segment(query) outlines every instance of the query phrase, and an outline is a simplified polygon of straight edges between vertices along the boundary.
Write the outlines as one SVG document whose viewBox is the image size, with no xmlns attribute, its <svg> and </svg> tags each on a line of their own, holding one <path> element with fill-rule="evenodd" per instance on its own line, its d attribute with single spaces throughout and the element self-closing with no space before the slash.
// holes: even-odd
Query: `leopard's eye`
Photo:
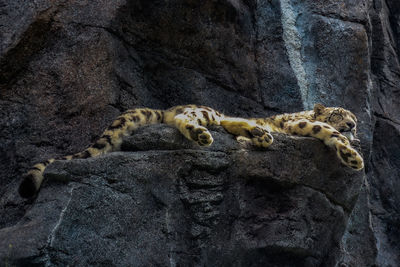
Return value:
<svg viewBox="0 0 400 267">
<path fill-rule="evenodd" d="M 333 122 L 337 122 L 343 120 L 343 116 L 338 112 L 332 112 L 332 113 L 329 118 L 329 121 Z"/>
</svg>

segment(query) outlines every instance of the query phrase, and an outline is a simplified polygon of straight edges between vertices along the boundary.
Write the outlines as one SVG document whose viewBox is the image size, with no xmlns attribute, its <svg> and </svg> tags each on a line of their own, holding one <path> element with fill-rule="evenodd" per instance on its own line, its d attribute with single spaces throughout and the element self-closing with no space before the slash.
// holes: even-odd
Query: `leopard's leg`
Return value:
<svg viewBox="0 0 400 267">
<path fill-rule="evenodd" d="M 95 143 L 83 151 L 75 154 L 62 157 L 35 164 L 28 172 L 23 175 L 23 180 L 19 188 L 19 194 L 25 198 L 31 198 L 38 192 L 43 181 L 43 174 L 47 166 L 56 160 L 61 160 L 82 159 L 94 157 L 114 151 L 119 151 L 123 136 L 129 135 L 136 129 L 141 126 L 151 124 L 160 123 L 163 121 L 164 111 L 145 108 L 138 108 L 126 111 L 117 118 L 103 133 L 97 140 Z"/>
<path fill-rule="evenodd" d="M 245 141 L 250 139 L 252 143 L 256 146 L 261 147 L 267 147 L 271 145 L 273 141 L 273 137 L 267 129 L 261 125 L 258 125 L 256 122 L 242 118 L 226 117 L 221 120 L 220 124 L 230 133 L 237 136 L 241 140 Z"/>
<path fill-rule="evenodd" d="M 189 108 L 184 108 L 181 113 L 175 115 L 172 120 L 166 122 L 167 124 L 175 126 L 186 138 L 195 142 L 201 146 L 209 146 L 213 143 L 213 139 L 211 134 L 206 127 L 210 125 L 219 125 L 219 120 L 222 115 L 218 113 L 210 108 L 206 107 L 191 107 Z"/>
<path fill-rule="evenodd" d="M 319 139 L 323 141 L 327 146 L 332 147 L 336 150 L 337 155 L 343 164 L 356 170 L 361 170 L 364 166 L 363 158 L 361 156 L 351 145 L 347 137 L 343 135 L 331 126 L 325 123 L 317 121 L 313 122 L 306 119 L 302 119 L 297 121 L 290 121 L 286 123 L 285 127 L 285 131 L 290 134 L 304 136 L 311 136 Z"/>
</svg>

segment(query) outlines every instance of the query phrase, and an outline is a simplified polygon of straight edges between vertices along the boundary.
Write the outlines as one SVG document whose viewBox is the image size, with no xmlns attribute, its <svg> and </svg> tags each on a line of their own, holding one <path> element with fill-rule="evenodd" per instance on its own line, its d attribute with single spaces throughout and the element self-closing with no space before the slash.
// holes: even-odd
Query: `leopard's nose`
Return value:
<svg viewBox="0 0 400 267">
<path fill-rule="evenodd" d="M 347 126 L 351 129 L 353 129 L 355 127 L 355 123 L 354 123 L 350 121 L 345 123 L 347 124 Z"/>
</svg>

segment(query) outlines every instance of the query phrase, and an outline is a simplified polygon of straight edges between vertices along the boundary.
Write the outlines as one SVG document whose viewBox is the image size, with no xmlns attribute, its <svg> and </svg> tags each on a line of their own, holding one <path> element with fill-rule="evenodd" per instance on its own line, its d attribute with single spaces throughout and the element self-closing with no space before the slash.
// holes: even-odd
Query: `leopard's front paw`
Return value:
<svg viewBox="0 0 400 267">
<path fill-rule="evenodd" d="M 204 127 L 200 126 L 188 125 L 187 124 L 185 128 L 186 128 L 188 132 L 188 136 L 190 136 L 190 139 L 194 141 L 201 146 L 209 146 L 213 143 L 213 139 L 210 132 Z"/>
<path fill-rule="evenodd" d="M 337 154 L 340 159 L 342 163 L 356 170 L 359 170 L 363 169 L 364 165 L 363 159 L 358 152 L 354 149 L 348 146 L 343 145 L 339 145 L 337 148 Z"/>
<path fill-rule="evenodd" d="M 350 141 L 351 146 L 352 146 L 355 147 L 353 146 L 360 147 L 361 146 L 361 142 L 360 139 L 352 139 L 354 140 Z"/>
<path fill-rule="evenodd" d="M 273 141 L 273 137 L 268 130 L 265 129 L 258 126 L 256 126 L 248 132 L 250 136 L 250 138 L 255 146 L 259 147 L 263 147 L 265 148 L 271 145 Z"/>
</svg>

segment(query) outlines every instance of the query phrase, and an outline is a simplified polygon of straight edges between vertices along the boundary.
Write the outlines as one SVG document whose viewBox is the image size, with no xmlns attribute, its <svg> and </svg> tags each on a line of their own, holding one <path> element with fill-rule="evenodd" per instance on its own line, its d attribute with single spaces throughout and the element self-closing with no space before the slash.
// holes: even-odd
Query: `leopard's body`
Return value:
<svg viewBox="0 0 400 267">
<path fill-rule="evenodd" d="M 354 114 L 347 110 L 340 108 L 327 108 L 317 103 L 313 110 L 296 113 L 278 115 L 266 118 L 239 118 L 226 116 L 209 107 L 194 105 L 188 105 L 176 106 L 166 110 L 160 110 L 145 108 L 139 108 L 128 110 L 122 114 L 110 125 L 93 145 L 81 152 L 60 158 L 62 160 L 69 160 L 77 158 L 86 158 L 93 157 L 110 152 L 119 150 L 123 137 L 131 134 L 137 128 L 145 125 L 163 123 L 176 127 L 184 136 L 202 146 L 208 146 L 212 144 L 213 138 L 206 127 L 213 125 L 220 125 L 230 133 L 245 141 L 259 147 L 268 147 L 273 141 L 272 131 L 294 135 L 315 137 L 323 141 L 326 145 L 335 149 L 338 157 L 343 164 L 356 170 L 361 170 L 364 165 L 362 157 L 350 144 L 352 137 L 356 135 L 356 118 Z M 28 198 L 34 196 L 39 190 L 43 180 L 43 173 L 46 167 L 57 159 L 50 159 L 45 162 L 36 164 L 25 174 L 19 190 L 21 196 Z"/>
</svg>

